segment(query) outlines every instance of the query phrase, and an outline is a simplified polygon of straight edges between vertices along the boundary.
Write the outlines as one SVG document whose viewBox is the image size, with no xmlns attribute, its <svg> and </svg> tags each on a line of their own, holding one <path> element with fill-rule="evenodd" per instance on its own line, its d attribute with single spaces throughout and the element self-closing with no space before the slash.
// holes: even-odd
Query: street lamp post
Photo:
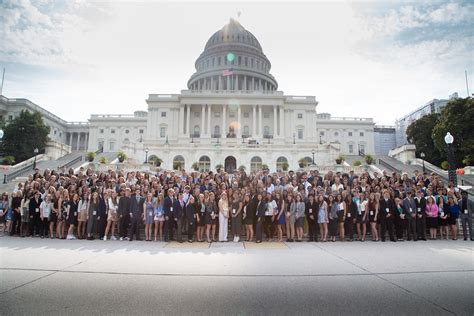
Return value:
<svg viewBox="0 0 474 316">
<path fill-rule="evenodd" d="M 315 161 L 314 157 L 315 153 L 315 151 L 313 148 L 312 153 L 312 165 L 315 165 Z"/>
<path fill-rule="evenodd" d="M 39 151 L 38 148 L 35 148 L 34 150 L 35 158 L 34 156 L 33 170 L 37 169 L 36 168 L 36 158 L 38 157 L 36 157 Z"/>
<path fill-rule="evenodd" d="M 146 156 L 145 161 L 145 165 L 148 161 L 148 156 L 149 148 L 148 147 L 146 148 L 145 149 Z"/>
<path fill-rule="evenodd" d="M 322 135 L 319 135 L 320 141 L 319 143 L 322 144 Z"/>
<path fill-rule="evenodd" d="M 448 174 L 449 182 L 452 182 L 455 187 L 457 186 L 457 178 L 456 173 L 455 158 L 453 149 L 452 145 L 454 141 L 454 137 L 449 133 L 451 132 L 447 132 L 446 136 L 444 138 L 445 142 L 447 145 L 447 151 L 448 167 Z"/>
<path fill-rule="evenodd" d="M 426 172 L 425 166 L 425 162 L 424 157 L 425 159 L 425 154 L 426 153 L 422 152 L 420 154 L 421 159 L 422 157 L 422 161 L 423 167 L 422 165 L 423 170 L 423 174 L 427 173 Z"/>
<path fill-rule="evenodd" d="M 295 137 L 296 137 L 295 133 L 293 133 L 293 144 L 295 144 Z"/>
</svg>

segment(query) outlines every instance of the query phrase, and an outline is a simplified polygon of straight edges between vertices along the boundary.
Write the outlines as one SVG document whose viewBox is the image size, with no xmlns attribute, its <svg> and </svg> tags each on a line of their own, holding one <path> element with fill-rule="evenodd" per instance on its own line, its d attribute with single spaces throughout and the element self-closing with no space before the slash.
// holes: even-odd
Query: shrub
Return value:
<svg viewBox="0 0 474 316">
<path fill-rule="evenodd" d="M 90 162 L 94 161 L 95 157 L 96 157 L 96 153 L 94 152 L 88 152 L 86 155 L 86 160 Z"/>
<path fill-rule="evenodd" d="M 6 165 L 11 165 L 15 164 L 15 157 L 11 156 L 5 156 L 4 158 L 3 156 L 3 160 L 2 163 Z"/>
<path fill-rule="evenodd" d="M 117 155 L 117 157 L 120 163 L 123 163 L 127 158 L 126 154 L 122 151 L 120 151 Z"/>
<path fill-rule="evenodd" d="M 102 164 L 107 164 L 108 160 L 107 161 L 107 157 L 103 156 L 101 158 L 100 156 L 99 163 Z"/>
<path fill-rule="evenodd" d="M 441 164 L 441 168 L 444 170 L 448 170 L 449 168 L 449 163 L 447 161 L 443 161 Z"/>
<path fill-rule="evenodd" d="M 339 164 L 343 164 L 341 163 L 345 161 L 345 157 L 343 155 L 339 155 L 336 159 L 336 163 Z"/>
<path fill-rule="evenodd" d="M 284 162 L 281 164 L 282 168 L 283 171 L 287 171 L 289 169 L 289 165 L 288 162 Z"/>
<path fill-rule="evenodd" d="M 194 162 L 191 167 L 193 170 L 198 171 L 199 169 L 199 163 L 198 162 Z"/>
<path fill-rule="evenodd" d="M 240 165 L 238 168 L 238 169 L 240 172 L 244 172 L 246 169 L 247 168 L 243 165 Z"/>
<path fill-rule="evenodd" d="M 359 160 L 357 160 L 353 162 L 353 166 L 358 167 L 356 166 L 361 166 L 362 164 L 363 163 Z"/>
<path fill-rule="evenodd" d="M 373 163 L 374 159 L 371 155 L 365 155 L 364 160 L 365 158 L 365 162 L 369 165 Z"/>
<path fill-rule="evenodd" d="M 217 164 L 215 167 L 216 172 L 220 172 L 221 170 L 221 168 L 222 170 L 224 166 L 221 164 Z"/>
</svg>

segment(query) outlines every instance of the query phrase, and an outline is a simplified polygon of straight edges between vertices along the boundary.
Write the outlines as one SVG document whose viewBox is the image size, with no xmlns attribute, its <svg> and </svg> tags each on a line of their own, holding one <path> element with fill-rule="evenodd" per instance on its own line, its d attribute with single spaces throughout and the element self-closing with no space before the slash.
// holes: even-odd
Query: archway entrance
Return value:
<svg viewBox="0 0 474 316">
<path fill-rule="evenodd" d="M 236 169 L 236 158 L 232 156 L 228 156 L 225 160 L 225 172 L 229 173 L 233 173 Z"/>
</svg>

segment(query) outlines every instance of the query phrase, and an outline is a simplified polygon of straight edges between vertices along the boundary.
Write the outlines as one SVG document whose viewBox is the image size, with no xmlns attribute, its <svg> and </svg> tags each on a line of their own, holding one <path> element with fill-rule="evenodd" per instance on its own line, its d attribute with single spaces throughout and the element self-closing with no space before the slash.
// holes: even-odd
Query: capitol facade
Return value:
<svg viewBox="0 0 474 316">
<path fill-rule="evenodd" d="M 338 155 L 374 154 L 374 122 L 372 118 L 335 118 L 327 113 L 317 113 L 318 102 L 315 96 L 291 96 L 278 89 L 278 82 L 270 73 L 271 65 L 256 37 L 232 18 L 229 23 L 212 35 L 206 43 L 204 50 L 195 62 L 195 72 L 187 82 L 187 90 L 182 90 L 180 94 L 149 94 L 147 99 L 148 111 L 137 111 L 132 114 L 92 114 L 88 122 L 79 123 L 65 122 L 40 107 L 47 124 L 52 127 L 50 138 L 75 150 L 95 151 L 102 148 L 108 152 L 124 151 L 133 160 L 138 162 L 159 157 L 163 161 L 162 167 L 169 169 L 179 167 L 189 170 L 195 162 L 201 170 L 212 170 L 220 163 L 229 173 L 243 165 L 248 172 L 266 165 L 272 171 L 284 169 L 298 169 L 302 163 L 323 166 L 333 166 Z M 20 108 L 39 107 L 24 99 L 8 99 L 4 97 L 0 101 L 3 110 L 2 115 L 9 116 Z"/>
</svg>

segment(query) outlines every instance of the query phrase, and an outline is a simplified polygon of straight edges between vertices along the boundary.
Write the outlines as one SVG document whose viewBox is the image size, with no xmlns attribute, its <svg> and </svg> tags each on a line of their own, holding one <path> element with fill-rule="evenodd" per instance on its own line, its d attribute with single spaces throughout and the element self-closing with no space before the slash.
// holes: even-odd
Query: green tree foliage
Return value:
<svg viewBox="0 0 474 316">
<path fill-rule="evenodd" d="M 474 153 L 474 98 L 458 98 L 450 101 L 443 109 L 436 124 L 433 128 L 432 133 L 432 137 L 437 150 L 441 152 L 446 156 L 446 145 L 444 139 L 447 132 L 450 132 L 454 138 L 453 148 L 455 153 L 456 163 L 457 166 L 461 166 L 463 160 Z"/>
<path fill-rule="evenodd" d="M 432 131 L 438 120 L 439 114 L 435 113 L 424 116 L 416 121 L 409 125 L 406 132 L 408 141 L 416 146 L 416 156 L 420 158 L 420 153 L 424 152 L 426 156 L 425 160 L 435 165 L 439 166 L 442 161 L 446 159 L 444 151 L 440 152 L 438 148 L 434 144 L 432 136 Z"/>
<path fill-rule="evenodd" d="M 34 149 L 38 148 L 40 153 L 44 153 L 45 148 L 49 138 L 48 136 L 50 128 L 44 124 L 43 120 L 39 112 L 34 112 L 32 113 L 27 110 L 22 110 L 19 115 L 4 127 L 4 135 L 2 143 L 2 151 L 5 156 L 13 156 L 18 163 L 34 156 Z"/>
</svg>

